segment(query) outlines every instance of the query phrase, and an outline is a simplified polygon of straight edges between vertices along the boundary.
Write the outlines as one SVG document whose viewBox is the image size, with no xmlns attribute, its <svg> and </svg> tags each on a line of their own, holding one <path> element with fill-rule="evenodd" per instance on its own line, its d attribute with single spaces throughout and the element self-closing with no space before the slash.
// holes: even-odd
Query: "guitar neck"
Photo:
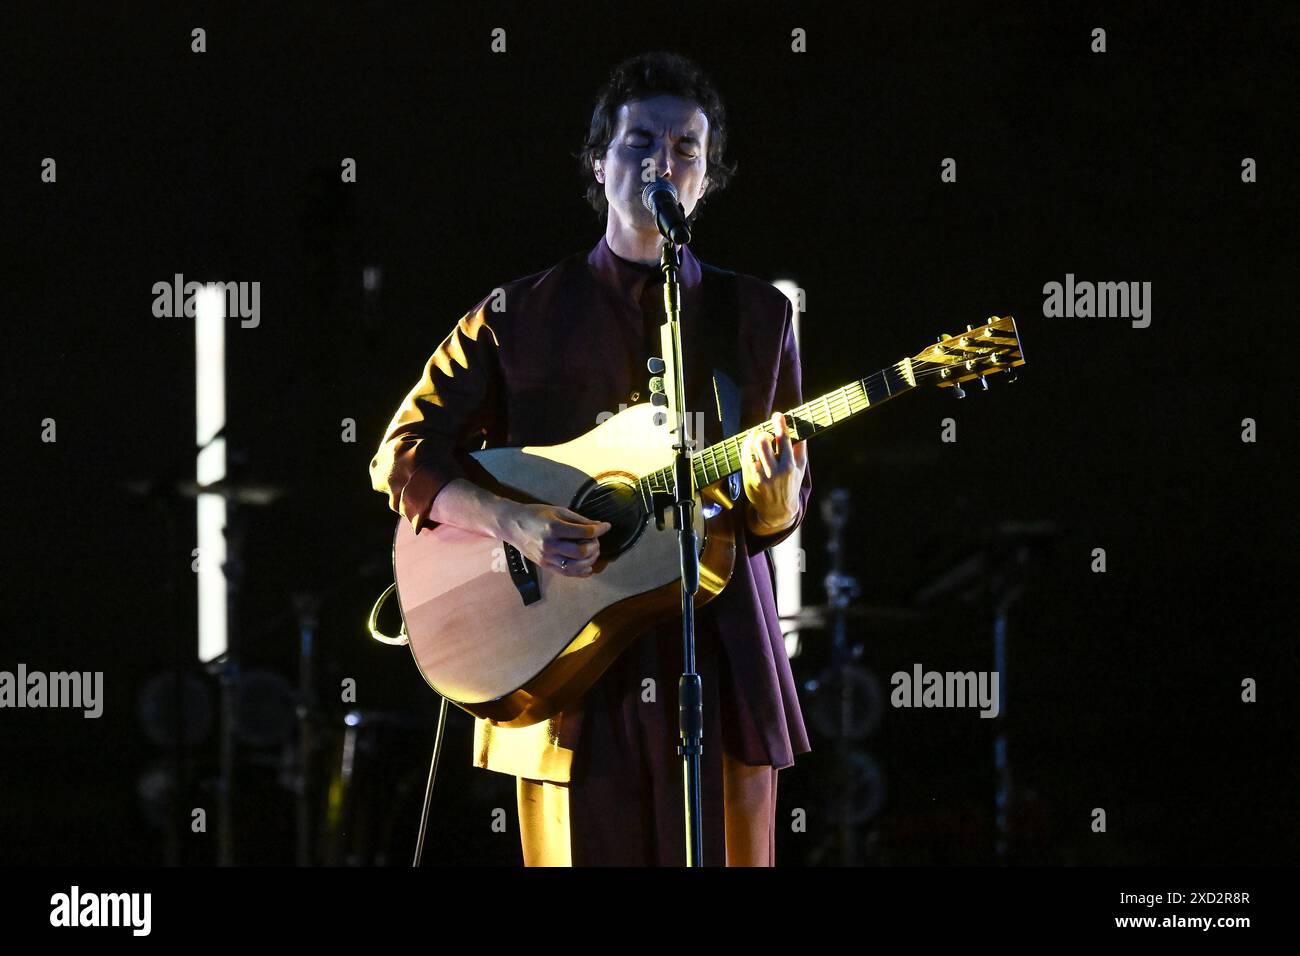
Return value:
<svg viewBox="0 0 1300 956">
<path fill-rule="evenodd" d="M 802 404 L 784 413 L 787 427 L 794 440 L 804 440 L 915 388 L 916 379 L 911 358 L 896 364 Z M 748 435 L 761 431 L 772 434 L 774 429 L 771 420 L 700 450 L 692 458 L 696 487 L 703 487 L 723 479 L 742 469 L 741 453 Z M 647 490 L 653 493 L 671 491 L 672 471 L 670 466 L 641 478 Z"/>
</svg>

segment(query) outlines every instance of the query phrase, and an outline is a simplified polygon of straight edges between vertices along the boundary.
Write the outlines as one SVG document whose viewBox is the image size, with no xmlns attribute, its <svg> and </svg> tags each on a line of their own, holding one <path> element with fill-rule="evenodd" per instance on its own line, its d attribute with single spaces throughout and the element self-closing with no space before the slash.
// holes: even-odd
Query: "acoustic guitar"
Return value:
<svg viewBox="0 0 1300 956">
<path fill-rule="evenodd" d="M 567 506 L 588 519 L 610 521 L 590 577 L 571 577 L 529 561 L 510 544 L 444 524 L 425 528 L 417 536 L 405 519 L 398 522 L 393 551 L 395 583 L 408 643 L 420 672 L 434 690 L 472 715 L 516 728 L 545 720 L 579 700 L 620 653 L 654 623 L 680 615 L 680 572 L 672 493 L 673 425 L 655 403 L 640 403 L 619 412 L 573 440 L 553 446 L 497 447 L 470 452 L 472 481 L 517 501 Z M 918 354 L 782 413 L 793 440 L 801 441 L 923 385 L 961 390 L 961 384 L 1011 370 L 1025 363 L 1013 318 L 1007 315 L 957 335 L 946 335 Z M 700 569 L 697 608 L 720 594 L 731 578 L 737 547 L 736 502 L 729 490 L 731 476 L 741 471 L 741 451 L 750 428 L 690 455 L 697 495 L 694 513 Z M 772 432 L 770 420 L 756 427 Z"/>
</svg>

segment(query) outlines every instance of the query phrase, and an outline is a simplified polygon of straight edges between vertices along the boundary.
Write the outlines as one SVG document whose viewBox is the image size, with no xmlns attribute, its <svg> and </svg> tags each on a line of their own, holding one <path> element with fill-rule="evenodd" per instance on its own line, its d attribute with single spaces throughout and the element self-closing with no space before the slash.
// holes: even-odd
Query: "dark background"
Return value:
<svg viewBox="0 0 1300 956">
<path fill-rule="evenodd" d="M 135 499 L 125 484 L 193 474 L 193 320 L 152 317 L 155 281 L 261 281 L 261 326 L 228 333 L 230 439 L 249 479 L 282 485 L 286 495 L 251 522 L 242 617 L 251 666 L 296 681 L 294 594 L 310 590 L 322 599 L 320 690 L 328 702 L 345 676 L 358 680 L 359 707 L 405 719 L 363 736 L 347 831 L 330 859 L 406 859 L 437 706 L 405 652 L 368 641 L 364 614 L 387 581 L 393 520 L 366 471 L 389 415 L 454 321 L 497 284 L 541 269 L 600 238 L 574 161 L 598 86 L 618 59 L 657 46 L 692 55 L 712 74 L 729 104 L 735 183 L 703 209 L 694 247 L 702 259 L 768 279 L 790 277 L 808 293 L 802 332 L 805 396 L 820 395 L 993 313 L 1016 316 L 1030 362 L 1018 382 L 960 402 L 932 391 L 842 426 L 813 445 L 814 501 L 838 485 L 855 495 L 849 563 L 868 605 L 895 606 L 1004 520 L 1052 522 L 1060 533 L 1036 555 L 1010 623 L 1006 728 L 1018 797 L 1011 860 L 1053 863 L 1293 863 L 1294 735 L 1281 710 L 1295 690 L 1294 552 L 1296 165 L 1296 8 L 1247 4 L 899 5 L 811 13 L 798 6 L 473 5 L 471 10 L 245 3 L 6 6 L 4 13 L 5 467 L 6 619 L 0 669 L 104 671 L 106 706 L 99 721 L 68 711 L 0 711 L 0 863 L 205 863 L 214 860 L 213 732 L 194 747 L 186 806 L 209 807 L 209 830 L 169 849 L 157 803 L 142 798 L 169 758 L 141 729 L 141 689 L 193 642 L 193 511 Z M 867 746 L 886 774 L 885 808 L 858 836 L 868 863 L 993 861 L 992 723 L 967 712 L 889 710 Z M 513 779 L 469 767 L 469 717 L 453 709 L 429 855 L 439 863 L 518 862 Z M 942 626 L 857 627 L 868 665 L 884 683 L 894 669 L 992 667 L 987 612 L 976 605 L 943 609 Z M 281 782 L 287 742 L 241 747 L 240 862 L 293 861 L 293 797 Z M 826 861 L 833 745 L 818 735 L 813 753 L 781 776 L 778 857 L 784 865 Z M 1153 320 L 1043 318 L 1043 283 L 1088 280 L 1152 282 Z M 825 532 L 815 510 L 804 524 L 805 602 L 822 602 Z M 336 770 L 343 703 L 329 703 L 323 777 Z M 827 638 L 809 631 L 797 676 L 816 677 Z M 293 716 L 291 698 L 260 697 L 268 722 Z M 382 267 L 382 292 L 363 296 L 363 267 Z M 793 808 L 808 809 L 808 833 L 786 833 Z M 506 808 L 509 833 L 489 831 L 490 808 Z M 341 158 L 357 159 L 358 183 L 340 183 Z M 58 160 L 58 184 L 39 181 L 44 156 Z M 957 158 L 958 183 L 940 183 L 942 158 Z M 939 442 L 941 418 L 957 419 L 958 442 Z M 506 28 L 508 53 L 490 53 L 490 31 Z M 808 30 L 808 53 L 790 52 L 792 28 Z M 189 52 L 193 27 L 207 29 L 207 53 Z M 1259 681 L 1259 703 L 1240 702 L 1245 677 Z M 1107 29 L 1108 53 L 1089 52 L 1095 26 Z M 1106 808 L 1108 833 L 1090 832 L 1092 808 Z M 1089 571 L 1094 547 L 1107 549 L 1107 574 Z M 1258 443 L 1239 440 L 1244 417 L 1258 421 Z M 1258 183 L 1240 182 L 1245 156 L 1258 161 Z M 57 444 L 38 440 L 45 417 L 57 420 Z M 341 441 L 343 419 L 356 420 L 357 442 Z"/>
</svg>

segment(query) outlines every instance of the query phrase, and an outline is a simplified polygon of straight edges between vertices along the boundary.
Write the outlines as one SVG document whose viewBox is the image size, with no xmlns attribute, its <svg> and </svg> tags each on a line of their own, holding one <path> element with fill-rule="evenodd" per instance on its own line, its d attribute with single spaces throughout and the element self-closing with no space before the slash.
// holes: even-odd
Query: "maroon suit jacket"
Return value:
<svg viewBox="0 0 1300 956">
<path fill-rule="evenodd" d="M 391 421 L 369 468 L 373 487 L 418 531 L 433 524 L 427 511 L 446 482 L 466 475 L 462 455 L 481 447 L 559 444 L 594 428 L 601 413 L 617 413 L 621 404 L 648 400 L 647 329 L 657 318 L 644 316 L 641 305 L 657 296 L 658 270 L 617 257 L 602 238 L 590 252 L 572 255 L 548 270 L 502 285 L 464 316 L 436 350 Z M 697 612 L 697 630 L 712 629 L 722 642 L 729 666 L 730 686 L 721 689 L 735 709 L 743 760 L 753 765 L 792 766 L 795 755 L 810 750 L 776 608 L 766 549 L 783 540 L 803 520 L 811 488 L 811 467 L 802 481 L 800 515 L 792 527 L 769 537 L 752 534 L 741 510 L 736 520 L 743 533 L 732 578 L 724 592 Z M 747 428 L 802 403 L 801 372 L 789 300 L 773 285 L 738 274 L 737 383 L 741 397 L 741 428 Z M 530 728 L 509 729 L 476 719 L 475 764 L 529 778 L 567 781 L 582 722 L 582 707 Z M 689 405 L 700 410 L 712 397 L 711 368 L 693 317 L 701 316 L 701 267 L 689 249 L 684 247 L 681 266 L 682 332 Z M 720 441 L 716 421 L 706 424 L 705 442 Z M 742 492 L 737 507 L 750 506 Z"/>
</svg>

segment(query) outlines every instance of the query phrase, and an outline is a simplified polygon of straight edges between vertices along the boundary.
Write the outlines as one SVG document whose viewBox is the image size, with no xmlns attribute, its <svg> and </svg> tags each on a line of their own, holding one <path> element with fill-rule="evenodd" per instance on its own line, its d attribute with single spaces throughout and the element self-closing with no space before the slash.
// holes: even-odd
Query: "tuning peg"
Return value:
<svg viewBox="0 0 1300 956">
<path fill-rule="evenodd" d="M 665 384 L 664 379 L 660 376 L 655 376 L 650 379 L 649 386 L 653 393 L 665 393 Z"/>
<path fill-rule="evenodd" d="M 665 363 L 663 358 L 655 356 L 651 356 L 647 362 L 647 367 L 648 371 L 655 375 L 662 374 L 665 370 Z"/>
<path fill-rule="evenodd" d="M 979 379 L 982 391 L 989 391 L 989 386 L 987 376 L 980 376 Z"/>
<path fill-rule="evenodd" d="M 651 403 L 656 406 L 665 406 L 669 403 L 666 394 L 661 391 L 652 392 L 651 399 Z"/>
<path fill-rule="evenodd" d="M 667 416 L 665 412 L 656 412 L 653 416 L 652 421 L 655 426 L 663 426 L 667 420 Z"/>
<path fill-rule="evenodd" d="M 962 388 L 960 383 L 953 383 L 952 389 L 957 399 L 963 399 L 966 395 L 965 391 Z"/>
</svg>

